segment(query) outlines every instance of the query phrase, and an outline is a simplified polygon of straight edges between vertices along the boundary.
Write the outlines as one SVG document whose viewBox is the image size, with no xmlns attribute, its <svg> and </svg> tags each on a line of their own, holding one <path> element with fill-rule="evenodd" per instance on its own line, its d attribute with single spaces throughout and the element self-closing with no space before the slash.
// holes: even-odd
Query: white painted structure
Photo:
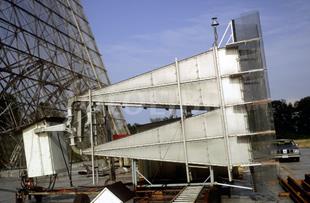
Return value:
<svg viewBox="0 0 310 203">
<path fill-rule="evenodd" d="M 163 106 L 180 106 L 178 91 L 178 78 L 175 63 L 154 70 L 149 72 L 109 86 L 98 90 L 92 91 L 92 102 L 102 102 L 108 105 L 141 106 L 152 106 L 156 107 Z M 210 51 L 179 61 L 179 69 L 182 101 L 184 106 L 201 107 L 201 108 L 212 107 L 217 107 L 220 105 L 219 98 L 219 91 L 217 87 L 216 74 L 214 65 L 213 52 Z M 225 92 L 225 104 L 233 104 L 243 102 L 242 97 L 242 84 L 236 79 L 231 79 L 227 78 L 232 74 L 240 73 L 238 62 L 238 52 L 234 49 L 219 49 L 219 57 L 222 79 L 225 86 L 230 90 Z M 74 98 L 78 101 L 89 101 L 88 94 Z"/>
<path fill-rule="evenodd" d="M 95 147 L 95 154 L 111 157 L 121 157 L 150 160 L 176 162 L 184 163 L 185 159 L 183 151 L 183 141 L 180 121 L 154 129 L 133 135 L 129 137 L 117 140 Z M 186 144 L 188 151 L 188 162 L 191 164 L 198 164 L 224 166 L 228 163 L 225 153 L 225 149 L 223 132 L 221 126 L 222 124 L 218 109 L 212 112 L 185 119 L 185 124 Z M 252 159 L 250 141 L 249 137 L 245 137 L 242 142 L 237 138 L 252 134 L 248 130 L 247 125 L 244 118 L 244 114 L 230 114 L 229 130 L 230 134 L 229 139 L 233 154 L 231 163 L 235 166 L 252 164 Z M 85 150 L 84 154 L 90 154 L 90 150 Z"/>
<path fill-rule="evenodd" d="M 255 166 L 260 164 L 259 162 L 269 156 L 269 143 L 274 133 L 270 110 L 270 98 L 262 39 L 260 30 L 259 15 L 234 20 L 230 23 L 231 29 L 231 42 L 220 49 L 215 42 L 213 48 L 208 51 L 173 63 L 115 84 L 93 91 L 89 94 L 74 97 L 70 99 L 68 108 L 69 126 L 72 115 L 72 107 L 74 102 L 87 102 L 91 105 L 115 106 L 152 107 L 169 109 L 174 108 L 180 109 L 181 120 L 170 124 L 97 146 L 83 151 L 84 154 L 113 157 L 124 157 L 134 159 L 185 163 L 187 171 L 187 182 L 189 182 L 189 164 L 212 166 L 222 166 L 227 168 L 230 182 L 232 180 L 231 171 L 234 166 Z M 191 110 L 196 109 L 208 110 L 200 115 L 184 118 L 183 109 Z M 74 136 L 71 140 L 74 145 Z"/>
<path fill-rule="evenodd" d="M 223 86 L 225 120 L 227 131 L 229 148 L 225 148 L 224 123 L 220 109 L 220 99 L 214 65 L 213 50 L 179 61 L 180 85 L 182 104 L 185 107 L 205 109 L 216 109 L 203 114 L 184 119 L 185 141 L 188 153 L 186 158 L 183 147 L 182 125 L 180 121 L 118 140 L 95 147 L 95 155 L 114 157 L 124 157 L 136 159 L 176 162 L 184 163 L 187 159 L 189 164 L 199 164 L 221 166 L 227 166 L 228 161 L 227 154 L 231 154 L 230 165 L 235 166 L 257 164 L 253 160 L 250 135 L 271 134 L 273 130 L 267 129 L 253 131 L 250 127 L 246 104 L 267 103 L 269 98 L 262 97 L 252 101 L 244 96 L 244 89 L 247 85 L 241 80 L 241 76 L 258 72 L 264 73 L 264 69 L 251 70 L 242 72 L 238 64 L 239 56 L 237 50 L 224 48 L 218 50 L 220 76 Z M 176 64 L 171 64 L 158 69 L 92 92 L 92 101 L 102 103 L 106 105 L 139 106 L 147 106 L 169 108 L 179 108 L 180 102 Z M 79 101 L 89 101 L 89 96 L 85 95 L 73 98 Z M 84 154 L 91 154 L 91 150 L 84 150 Z M 257 92 L 251 92 L 254 96 Z"/>
<path fill-rule="evenodd" d="M 66 169 L 65 162 L 69 161 L 68 160 L 67 146 L 64 140 L 63 132 L 56 132 L 58 131 L 50 132 L 38 132 L 38 129 L 47 128 L 45 127 L 52 125 L 46 121 L 42 121 L 30 126 L 23 130 L 23 139 L 26 161 L 27 167 L 28 177 L 36 177 L 55 174 L 62 172 Z"/>
<path fill-rule="evenodd" d="M 93 203 L 133 203 L 133 199 L 126 201 L 121 200 L 121 199 L 114 194 L 114 193 L 107 188 L 105 188 L 90 202 Z"/>
</svg>

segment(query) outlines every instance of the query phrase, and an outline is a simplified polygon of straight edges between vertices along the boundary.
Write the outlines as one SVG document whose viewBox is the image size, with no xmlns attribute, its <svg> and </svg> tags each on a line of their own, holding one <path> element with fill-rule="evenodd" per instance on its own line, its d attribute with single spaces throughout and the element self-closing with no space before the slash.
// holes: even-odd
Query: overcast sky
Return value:
<svg viewBox="0 0 310 203">
<path fill-rule="evenodd" d="M 310 94 L 310 0 L 302 0 L 243 1 L 187 0 L 83 0 L 82 4 L 94 35 L 99 49 L 103 57 L 109 76 L 113 83 L 173 62 L 175 57 L 181 59 L 207 50 L 212 46 L 213 35 L 210 24 L 211 17 L 217 16 L 220 22 L 219 35 L 221 36 L 230 19 L 237 17 L 242 13 L 255 10 L 260 12 L 270 86 L 272 99 L 285 99 L 289 101 L 295 101 Z"/>
</svg>

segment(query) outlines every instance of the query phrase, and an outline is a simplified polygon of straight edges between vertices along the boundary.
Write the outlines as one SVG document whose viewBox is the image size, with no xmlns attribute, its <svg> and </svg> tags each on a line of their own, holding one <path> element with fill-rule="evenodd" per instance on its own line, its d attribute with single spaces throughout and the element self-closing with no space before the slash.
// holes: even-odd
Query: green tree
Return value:
<svg viewBox="0 0 310 203">
<path fill-rule="evenodd" d="M 310 133 L 310 97 L 306 97 L 295 103 L 295 116 L 297 119 L 296 125 L 297 131 L 298 134 L 302 136 L 309 135 Z"/>
<path fill-rule="evenodd" d="M 272 101 L 275 128 L 277 137 L 280 138 L 292 138 L 296 139 L 301 138 L 310 138 L 310 97 L 306 97 L 294 103 L 294 105 L 288 103 L 284 100 L 278 100 Z"/>
<path fill-rule="evenodd" d="M 275 100 L 277 101 L 272 101 L 272 104 L 274 119 L 275 128 L 277 137 L 280 138 L 284 138 L 293 133 L 295 133 L 294 124 L 293 125 L 294 122 L 292 118 L 293 110 L 294 109 L 292 105 L 287 105 L 286 101 L 284 100 Z"/>
</svg>

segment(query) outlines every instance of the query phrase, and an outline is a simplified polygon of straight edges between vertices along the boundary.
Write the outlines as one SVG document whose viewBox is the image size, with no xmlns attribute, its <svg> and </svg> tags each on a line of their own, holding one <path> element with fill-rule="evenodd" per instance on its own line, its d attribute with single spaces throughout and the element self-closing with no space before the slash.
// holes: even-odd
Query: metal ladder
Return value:
<svg viewBox="0 0 310 203">
<path fill-rule="evenodd" d="M 185 203 L 194 203 L 196 200 L 198 196 L 203 188 L 203 186 L 187 186 L 180 192 L 172 202 Z"/>
<path fill-rule="evenodd" d="M 20 156 L 22 152 L 22 148 L 23 149 L 21 145 L 22 145 L 22 140 L 20 140 L 20 142 L 16 144 L 12 153 L 10 157 L 9 164 L 11 167 L 15 167 L 17 165 L 17 161 Z"/>
</svg>

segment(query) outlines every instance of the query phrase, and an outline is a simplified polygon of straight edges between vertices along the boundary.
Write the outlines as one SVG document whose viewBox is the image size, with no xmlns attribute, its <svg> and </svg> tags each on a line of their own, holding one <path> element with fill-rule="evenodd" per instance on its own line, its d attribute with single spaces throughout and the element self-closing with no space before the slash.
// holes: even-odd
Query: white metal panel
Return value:
<svg viewBox="0 0 310 203">
<path fill-rule="evenodd" d="M 247 113 L 243 106 L 242 108 L 241 106 L 239 107 L 232 107 L 226 108 L 226 110 L 227 126 L 229 135 L 241 135 L 248 134 L 249 132 L 248 126 Z"/>
<path fill-rule="evenodd" d="M 185 119 L 185 129 L 186 137 L 188 140 L 193 139 L 198 139 L 202 138 L 207 139 L 211 139 L 221 137 L 223 136 L 223 132 L 221 126 L 222 126 L 222 122 L 220 116 L 220 112 L 219 110 L 215 110 L 204 114 L 187 119 Z"/>
<path fill-rule="evenodd" d="M 158 86 L 154 86 L 147 88 L 137 90 L 133 90 L 123 91 L 112 93 L 104 93 L 101 90 L 101 95 L 93 95 L 92 100 L 94 101 L 110 103 L 130 104 L 151 105 L 165 105 L 169 106 L 170 105 L 175 106 L 179 105 L 179 98 L 177 88 L 177 84 L 170 84 L 172 85 Z M 215 107 L 219 105 L 218 97 L 218 93 L 216 85 L 216 81 L 214 79 L 207 80 L 191 82 L 181 84 L 183 104 L 187 106 L 196 106 L 211 107 Z M 85 97 L 85 102 L 87 99 Z"/>
<path fill-rule="evenodd" d="M 250 139 L 249 141 L 250 137 L 248 136 L 245 136 L 241 137 L 231 137 L 229 138 L 230 142 L 230 147 L 232 155 L 232 162 L 235 163 L 240 163 L 240 165 L 244 164 L 245 165 L 252 162 L 251 150 Z"/>
<path fill-rule="evenodd" d="M 41 168 L 44 169 L 40 172 L 43 174 L 39 175 L 38 173 L 38 176 L 46 175 L 55 174 L 56 172 L 53 162 L 53 158 L 50 140 L 48 133 L 43 133 L 42 137 L 39 136 L 38 138 L 38 142 L 40 151 L 39 152 L 42 159 L 40 160 Z M 35 167 L 38 168 L 39 164 Z M 37 146 L 33 146 L 34 149 Z M 29 167 L 33 167 L 33 164 L 32 166 Z M 27 175 L 30 177 L 32 177 L 28 175 L 30 174 Z M 37 163 L 32 163 L 35 164 Z"/>
<path fill-rule="evenodd" d="M 49 147 L 48 138 L 46 133 L 42 134 L 42 137 L 37 136 L 34 132 L 35 128 L 44 126 L 44 122 L 42 122 L 35 125 L 29 127 L 24 130 L 23 131 L 23 140 L 26 160 L 28 176 L 31 177 L 43 176 L 45 174 L 53 174 L 51 159 L 45 159 L 48 152 Z"/>
<path fill-rule="evenodd" d="M 168 84 L 175 83 L 177 82 L 176 73 L 174 64 L 170 64 L 170 65 L 164 67 L 156 70 L 152 71 L 152 75 L 153 85 L 157 86 L 158 85 Z"/>
<path fill-rule="evenodd" d="M 204 128 L 206 133 L 206 137 L 210 137 L 210 138 L 214 137 L 218 137 L 223 136 L 223 124 L 220 115 L 221 112 L 219 110 L 215 110 L 207 113 L 208 116 L 203 118 L 204 123 L 203 128 Z"/>
<path fill-rule="evenodd" d="M 167 125 L 160 127 L 162 128 L 157 128 L 156 132 L 158 133 L 156 135 L 158 136 L 160 144 L 161 143 L 167 143 L 175 141 L 180 141 L 182 140 L 181 133 L 181 124 L 180 122 L 176 122 L 172 125 Z M 171 136 L 166 136 L 169 135 Z"/>
<path fill-rule="evenodd" d="M 224 97 L 225 104 L 228 105 L 244 103 L 244 101 L 242 91 L 242 81 L 237 78 L 231 78 L 225 77 L 227 78 L 222 78 L 222 81 Z"/>
<path fill-rule="evenodd" d="M 177 84 L 176 68 L 175 64 L 170 64 L 163 67 L 112 85 L 92 92 L 92 100 L 95 102 L 99 102 L 123 104 L 159 106 L 167 105 L 167 106 L 171 105 L 175 106 L 180 104 L 179 103 Z M 212 50 L 204 53 L 179 61 L 180 80 L 180 84 L 182 95 L 182 101 L 184 106 L 215 107 L 219 106 L 219 92 L 217 87 Z M 219 49 L 220 67 L 224 75 L 236 73 L 238 72 L 238 64 L 237 59 L 238 53 L 235 51 L 228 51 L 224 49 Z M 227 103 L 241 102 L 241 98 L 242 94 L 240 93 L 241 85 L 234 80 L 226 78 L 220 78 L 228 82 L 223 91 L 226 96 Z M 88 95 L 78 96 L 78 100 L 88 100 Z"/>
<path fill-rule="evenodd" d="M 220 74 L 223 75 L 227 75 L 237 73 L 241 70 L 239 70 L 239 66 L 238 57 L 239 59 L 238 50 L 236 49 L 219 49 L 218 52 L 218 56 L 219 58 L 218 63 L 219 61 Z"/>
<path fill-rule="evenodd" d="M 166 160 L 173 162 L 176 162 L 185 163 L 184 152 L 183 146 L 182 142 L 178 142 L 180 143 L 174 143 L 162 145 L 160 146 L 161 150 L 161 160 L 165 161 Z M 190 164 L 190 161 L 189 162 Z"/>
<path fill-rule="evenodd" d="M 95 148 L 95 154 L 103 156 L 112 156 L 151 160 L 177 162 L 185 163 L 183 141 L 180 120 L 173 123 L 124 138 L 100 145 Z M 221 129 L 222 123 L 219 110 L 215 110 L 213 111 L 185 119 L 185 126 L 186 144 L 188 151 L 188 162 L 194 164 L 218 165 L 223 166 L 227 164 L 226 155 L 224 144 L 222 128 Z M 236 123 L 229 125 L 229 132 L 232 136 L 238 133 L 245 135 L 248 134 L 248 130 L 244 128 L 246 120 L 239 118 L 244 118 L 244 111 L 234 111 L 232 106 L 226 112 L 230 119 Z M 234 165 L 239 165 L 244 162 L 248 163 L 249 158 L 247 154 L 243 154 L 243 150 L 248 147 L 249 143 L 243 143 L 245 147 L 238 148 L 237 140 L 232 137 L 231 140 L 236 147 L 234 153 L 239 153 L 244 155 L 232 160 Z M 89 149 L 84 151 L 84 153 L 89 154 L 90 150 Z"/>
<path fill-rule="evenodd" d="M 123 203 L 118 197 L 111 192 L 108 188 L 104 188 L 91 202 L 92 203 Z"/>
<path fill-rule="evenodd" d="M 197 66 L 197 67 L 199 78 L 206 78 L 215 77 L 215 71 L 213 57 L 213 53 L 210 51 L 209 51 L 202 54 L 196 56 Z"/>
<path fill-rule="evenodd" d="M 55 172 L 57 173 L 60 172 L 65 171 L 66 167 L 65 166 L 65 162 L 68 163 L 69 163 L 68 154 L 67 145 L 64 138 L 64 133 L 62 132 L 49 132 L 48 135 L 50 146 L 50 155 L 52 160 L 52 164 Z M 61 147 L 60 145 L 61 143 Z"/>
<path fill-rule="evenodd" d="M 208 151 L 208 146 L 209 146 L 206 141 L 204 141 L 198 140 L 200 141 L 195 141 L 187 143 L 188 155 L 188 159 L 191 160 L 192 163 L 203 163 L 207 165 L 211 165 L 210 158 Z M 214 164 L 214 163 L 215 162 L 211 163 Z"/>
<path fill-rule="evenodd" d="M 220 165 L 224 166 L 227 165 L 227 157 L 225 148 L 224 139 L 222 138 L 220 139 L 212 139 L 204 142 L 207 144 L 208 144 L 207 147 L 208 156 L 210 160 L 210 165 Z"/>
<path fill-rule="evenodd" d="M 180 77 L 180 81 L 188 81 L 192 80 L 199 79 L 199 74 L 198 70 L 197 57 L 191 57 L 193 58 L 186 59 L 179 62 L 179 69 Z"/>
<path fill-rule="evenodd" d="M 27 167 L 28 177 L 35 177 L 55 174 L 61 172 L 65 170 L 65 163 L 63 157 L 68 160 L 66 147 L 63 136 L 59 134 L 59 138 L 63 148 L 64 156 L 63 156 L 60 148 L 59 147 L 59 143 L 57 135 L 60 132 L 46 133 L 35 134 L 35 129 L 48 126 L 46 122 L 42 121 L 27 128 L 23 130 L 23 138 L 26 161 Z"/>
</svg>

